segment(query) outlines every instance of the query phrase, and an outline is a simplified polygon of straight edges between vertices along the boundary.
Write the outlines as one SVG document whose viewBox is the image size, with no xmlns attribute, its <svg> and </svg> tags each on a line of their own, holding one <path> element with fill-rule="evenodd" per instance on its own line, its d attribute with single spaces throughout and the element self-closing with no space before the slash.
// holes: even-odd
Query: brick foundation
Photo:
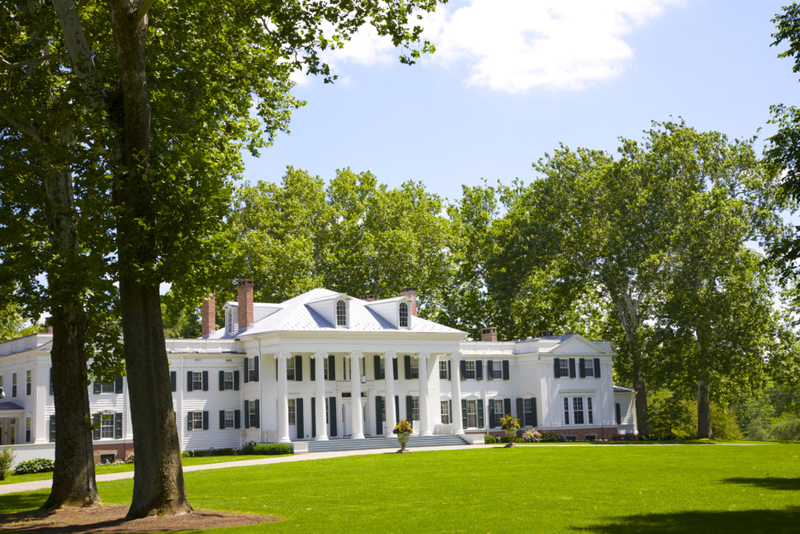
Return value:
<svg viewBox="0 0 800 534">
<path fill-rule="evenodd" d="M 628 440 L 635 441 L 636 437 L 632 435 L 619 435 L 616 427 L 607 427 L 605 428 L 593 428 L 574 429 L 566 428 L 547 429 L 553 430 L 567 437 L 575 436 L 575 441 L 586 441 L 586 436 L 594 436 L 594 441 L 609 440 Z M 502 430 L 498 431 L 490 431 L 489 434 L 499 439 L 505 437 L 505 431 Z M 517 433 L 517 437 L 522 437 L 523 433 L 528 429 L 520 429 Z M 545 431 L 540 428 L 540 432 Z"/>
<path fill-rule="evenodd" d="M 96 464 L 101 463 L 101 457 L 104 455 L 114 454 L 114 461 L 123 461 L 131 454 L 133 454 L 133 446 L 132 442 L 121 443 L 95 444 L 93 452 L 94 454 L 94 460 Z"/>
</svg>

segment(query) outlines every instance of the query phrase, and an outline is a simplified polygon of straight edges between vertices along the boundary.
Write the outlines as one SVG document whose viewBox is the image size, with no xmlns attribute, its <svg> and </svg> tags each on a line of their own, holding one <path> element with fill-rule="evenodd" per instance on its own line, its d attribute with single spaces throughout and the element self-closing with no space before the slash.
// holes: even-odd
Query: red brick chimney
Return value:
<svg viewBox="0 0 800 534">
<path fill-rule="evenodd" d="M 365 301 L 370 302 L 374 301 L 375 299 L 374 295 L 364 295 L 360 297 L 360 299 Z"/>
<path fill-rule="evenodd" d="M 498 341 L 497 331 L 497 327 L 489 327 L 481 329 L 481 341 L 496 342 Z"/>
<path fill-rule="evenodd" d="M 201 311 L 201 319 L 202 337 L 206 338 L 212 334 L 216 329 L 215 314 L 215 293 L 211 293 L 206 295 L 205 299 L 202 304 Z"/>
<path fill-rule="evenodd" d="M 238 281 L 238 325 L 240 330 L 249 328 L 254 323 L 253 304 L 253 281 L 248 279 Z"/>
<path fill-rule="evenodd" d="M 408 287 L 401 290 L 401 296 L 409 297 L 412 301 L 411 306 L 411 313 L 413 316 L 417 316 L 417 289 L 414 287 Z"/>
</svg>

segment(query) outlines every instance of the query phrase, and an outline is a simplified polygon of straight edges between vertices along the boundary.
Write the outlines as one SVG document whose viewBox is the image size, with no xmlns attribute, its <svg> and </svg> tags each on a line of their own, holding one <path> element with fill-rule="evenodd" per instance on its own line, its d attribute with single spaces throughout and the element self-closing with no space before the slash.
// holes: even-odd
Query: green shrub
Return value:
<svg viewBox="0 0 800 534">
<path fill-rule="evenodd" d="M 489 434 L 486 434 L 484 438 L 484 443 L 487 444 L 492 444 L 497 443 L 497 438 Z"/>
<path fill-rule="evenodd" d="M 54 470 L 54 464 L 52 460 L 41 458 L 37 458 L 32 460 L 21 462 L 15 467 L 14 474 L 18 475 L 38 473 L 49 472 Z"/>
<path fill-rule="evenodd" d="M 260 444 L 255 446 L 253 454 L 260 455 L 275 455 L 292 454 L 291 445 L 283 443 L 277 444 Z"/>
<path fill-rule="evenodd" d="M 0 480 L 5 480 L 6 476 L 12 472 L 10 468 L 14 460 L 15 456 L 13 449 L 9 447 L 5 447 L 2 449 L 0 449 Z"/>
<path fill-rule="evenodd" d="M 676 393 L 668 390 L 658 390 L 648 398 L 648 410 L 650 418 L 651 433 L 646 439 L 657 440 L 685 440 L 697 438 L 697 406 L 696 399 L 686 400 L 681 399 Z M 715 439 L 736 440 L 742 439 L 743 435 L 734 415 L 724 406 L 718 403 L 712 403 L 711 410 L 712 431 Z"/>
<path fill-rule="evenodd" d="M 769 430 L 769 437 L 773 440 L 791 440 L 795 441 L 800 440 L 800 418 L 794 415 L 785 412 L 781 417 L 774 420 Z"/>
</svg>

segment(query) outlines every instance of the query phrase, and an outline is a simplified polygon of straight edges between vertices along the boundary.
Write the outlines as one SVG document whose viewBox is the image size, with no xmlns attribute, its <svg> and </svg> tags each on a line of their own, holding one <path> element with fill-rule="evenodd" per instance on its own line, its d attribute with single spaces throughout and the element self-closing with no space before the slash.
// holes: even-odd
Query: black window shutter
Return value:
<svg viewBox="0 0 800 534">
<path fill-rule="evenodd" d="M 411 356 L 409 355 L 405 355 L 404 358 L 405 375 L 405 379 L 407 380 L 411 378 Z"/>
<path fill-rule="evenodd" d="M 53 387 L 52 371 L 52 367 L 50 367 L 49 371 L 49 394 L 52 395 L 54 394 Z"/>
<path fill-rule="evenodd" d="M 394 380 L 398 380 L 399 378 L 398 366 L 398 362 L 397 358 L 393 358 L 392 360 L 392 364 L 394 376 Z"/>
<path fill-rule="evenodd" d="M 225 411 L 220 409 L 219 414 L 219 428 L 221 429 L 225 429 Z"/>
<path fill-rule="evenodd" d="M 461 400 L 462 410 L 462 428 L 466 429 L 468 424 L 467 419 L 467 401 L 465 400 Z M 462 362 L 463 364 L 463 359 Z"/>
<path fill-rule="evenodd" d="M 255 428 L 260 428 L 260 414 L 259 399 L 255 399 L 255 413 L 256 419 L 255 424 Z"/>
<path fill-rule="evenodd" d="M 244 411 L 243 409 L 244 417 L 245 429 L 246 429 L 250 427 L 249 422 L 250 422 L 249 413 L 249 401 L 245 399 L 244 404 Z"/>
<path fill-rule="evenodd" d="M 295 381 L 302 381 L 302 366 L 303 360 L 302 355 L 296 355 L 295 360 Z"/>
<path fill-rule="evenodd" d="M 570 378 L 576 378 L 575 360 L 574 358 L 569 358 L 569 368 Z"/>
<path fill-rule="evenodd" d="M 101 386 L 100 382 L 96 381 L 93 384 L 93 390 L 94 394 L 100 394 L 101 392 Z"/>
<path fill-rule="evenodd" d="M 299 397 L 296 401 L 296 419 L 297 439 L 302 439 L 305 437 L 304 432 L 304 420 L 303 399 Z"/>
<path fill-rule="evenodd" d="M 594 372 L 595 378 L 599 378 L 601 375 L 600 363 L 600 359 L 595 357 L 594 362 Z"/>
<path fill-rule="evenodd" d="M 412 423 L 413 425 L 412 418 L 412 413 L 413 403 L 412 396 L 408 395 L 406 397 L 406 415 L 405 419 Z"/>
<path fill-rule="evenodd" d="M 98 441 L 101 437 L 101 413 L 97 413 L 93 415 L 93 439 Z"/>
<path fill-rule="evenodd" d="M 316 437 L 316 399 L 313 395 L 311 398 L 311 434 L 312 438 Z M 311 368 L 313 371 L 313 366 Z"/>
<path fill-rule="evenodd" d="M 382 417 L 383 403 L 383 396 L 375 396 L 376 402 L 376 434 L 378 435 L 383 434 L 383 421 Z M 378 356 L 375 357 L 378 358 Z"/>
<path fill-rule="evenodd" d="M 233 372 L 234 382 L 234 390 L 237 391 L 239 390 L 239 382 L 240 378 L 238 369 Z"/>
<path fill-rule="evenodd" d="M 309 372 L 311 381 L 315 381 L 316 377 L 315 378 L 316 359 L 315 357 L 314 361 L 310 360 L 310 367 Z"/>
<path fill-rule="evenodd" d="M 524 415 L 524 402 L 522 398 L 516 398 L 516 416 L 520 421 L 523 426 L 528 426 L 528 424 L 525 420 Z"/>
<path fill-rule="evenodd" d="M 208 381 L 209 383 L 208 376 L 208 371 L 202 371 L 202 377 L 203 391 L 208 391 Z"/>
<path fill-rule="evenodd" d="M 395 424 L 399 421 L 400 417 L 399 406 L 399 395 L 395 395 L 395 409 L 396 421 L 392 422 Z"/>
<path fill-rule="evenodd" d="M 331 437 L 337 437 L 337 418 L 336 401 L 336 397 L 329 397 L 329 417 L 330 431 L 329 433 Z M 332 365 L 329 369 L 333 369 Z"/>
<path fill-rule="evenodd" d="M 504 398 L 504 415 L 507 415 L 512 413 L 511 408 L 511 400 L 510 398 L 506 398 L 505 400 Z"/>
<path fill-rule="evenodd" d="M 255 356 L 253 359 L 254 371 L 254 381 L 257 382 L 259 381 L 259 356 Z"/>
<path fill-rule="evenodd" d="M 461 381 L 465 380 L 466 370 L 466 361 L 461 359 L 460 364 L 460 379 Z"/>
<path fill-rule="evenodd" d="M 245 357 L 244 360 L 244 383 L 248 383 L 249 381 L 249 358 Z"/>
<path fill-rule="evenodd" d="M 531 398 L 532 420 L 532 426 L 538 426 L 537 407 L 536 402 L 536 398 Z"/>
<path fill-rule="evenodd" d="M 447 378 L 448 380 L 452 380 L 451 375 L 451 360 L 448 360 L 447 363 Z M 451 414 L 452 416 L 452 411 Z"/>
<path fill-rule="evenodd" d="M 203 430 L 208 430 L 209 428 L 209 412 L 207 411 L 203 411 Z"/>
<path fill-rule="evenodd" d="M 449 412 L 450 419 L 451 425 L 453 422 L 453 417 L 452 400 L 448 400 Z"/>
<path fill-rule="evenodd" d="M 114 433 L 115 439 L 122 439 L 123 435 L 123 413 L 114 413 Z"/>
<path fill-rule="evenodd" d="M 621 425 L 621 404 L 616 402 L 615 407 L 616 423 L 617 425 Z"/>
<path fill-rule="evenodd" d="M 556 378 L 560 378 L 560 359 L 558 358 L 554 358 L 554 377 Z"/>
<path fill-rule="evenodd" d="M 487 374 L 488 380 L 493 380 L 493 376 L 494 364 L 493 360 L 487 360 Z"/>
<path fill-rule="evenodd" d="M 484 401 L 480 399 L 477 401 L 478 421 L 478 427 L 483 429 L 484 425 Z"/>
<path fill-rule="evenodd" d="M 377 355 L 374 355 L 374 374 L 375 380 L 379 380 L 381 379 L 380 372 L 380 360 L 381 356 Z"/>
<path fill-rule="evenodd" d="M 188 370 L 187 375 L 187 391 L 191 392 L 192 390 L 193 392 L 193 372 Z"/>
<path fill-rule="evenodd" d="M 225 382 L 224 378 L 224 374 L 225 374 L 223 370 L 219 370 L 219 391 L 224 391 L 224 382 Z"/>
<path fill-rule="evenodd" d="M 329 355 L 329 368 L 328 372 L 329 380 L 331 381 L 335 381 L 336 379 L 335 366 L 335 356 L 333 355 Z M 332 422 L 331 425 L 333 426 Z M 334 435 L 336 434 L 331 434 Z"/>
<path fill-rule="evenodd" d="M 56 420 L 55 415 L 51 415 L 49 419 L 49 441 L 51 442 L 55 442 L 56 438 Z"/>
<path fill-rule="evenodd" d="M 498 425 L 496 425 L 495 416 L 495 411 L 494 407 L 495 403 L 491 400 L 489 400 L 488 403 L 489 411 L 488 409 L 489 415 L 489 426 L 490 428 L 494 428 Z"/>
<path fill-rule="evenodd" d="M 118 377 L 115 382 L 115 394 L 121 394 L 123 391 L 123 379 L 122 377 Z"/>
<path fill-rule="evenodd" d="M 234 428 L 239 429 L 241 425 L 241 421 L 240 410 L 235 410 L 234 413 Z"/>
<path fill-rule="evenodd" d="M 275 360 L 275 373 L 276 381 L 280 380 L 279 379 L 279 363 L 277 357 Z"/>
<path fill-rule="evenodd" d="M 579 370 L 580 378 L 585 378 L 585 365 L 586 361 L 584 358 L 580 358 L 579 361 Z"/>
<path fill-rule="evenodd" d="M 509 380 L 510 378 L 510 371 L 509 360 L 503 360 L 502 363 L 502 368 L 503 380 Z"/>
<path fill-rule="evenodd" d="M 482 360 L 477 360 L 476 363 L 476 379 L 478 380 L 482 380 L 483 378 L 483 364 Z"/>
<path fill-rule="evenodd" d="M 193 412 L 187 412 L 187 430 L 192 432 L 193 428 Z"/>
<path fill-rule="evenodd" d="M 171 371 L 170 374 L 171 390 L 172 392 L 176 392 L 177 388 L 176 389 L 177 383 L 177 372 L 175 371 Z"/>
</svg>

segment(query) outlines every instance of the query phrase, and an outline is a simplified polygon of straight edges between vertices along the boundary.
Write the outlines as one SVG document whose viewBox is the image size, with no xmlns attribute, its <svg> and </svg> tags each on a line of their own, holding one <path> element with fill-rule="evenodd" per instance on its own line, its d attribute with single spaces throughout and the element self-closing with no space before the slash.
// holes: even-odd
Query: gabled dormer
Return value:
<svg viewBox="0 0 800 534">
<path fill-rule="evenodd" d="M 239 325 L 238 321 L 239 315 L 239 303 L 232 301 L 227 301 L 223 307 L 225 318 L 225 335 L 235 335 L 239 330 Z M 276 304 L 262 303 L 253 303 L 252 309 L 253 324 L 268 317 L 273 314 L 282 309 L 282 306 Z"/>
<path fill-rule="evenodd" d="M 327 322 L 337 329 L 342 328 L 349 328 L 351 324 L 351 309 L 350 302 L 354 299 L 346 294 L 341 293 L 312 301 L 307 303 L 306 306 L 321 316 Z"/>
<path fill-rule="evenodd" d="M 408 296 L 399 297 L 374 301 L 366 303 L 365 307 L 372 312 L 376 314 L 396 328 L 401 329 L 409 329 L 412 327 L 413 315 L 413 301 Z"/>
</svg>

